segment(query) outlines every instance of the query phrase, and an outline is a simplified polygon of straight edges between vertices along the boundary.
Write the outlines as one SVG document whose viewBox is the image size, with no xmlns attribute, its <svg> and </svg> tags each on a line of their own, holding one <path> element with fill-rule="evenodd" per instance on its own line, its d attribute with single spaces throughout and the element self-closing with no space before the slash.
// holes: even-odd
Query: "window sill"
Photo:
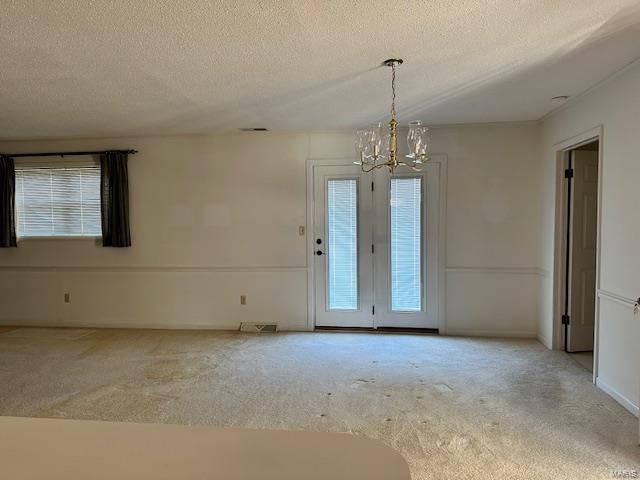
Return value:
<svg viewBox="0 0 640 480">
<path fill-rule="evenodd" d="M 17 240 L 18 243 L 34 241 L 89 241 L 94 242 L 99 241 L 103 238 L 100 236 L 31 236 L 27 237 L 18 237 Z"/>
</svg>

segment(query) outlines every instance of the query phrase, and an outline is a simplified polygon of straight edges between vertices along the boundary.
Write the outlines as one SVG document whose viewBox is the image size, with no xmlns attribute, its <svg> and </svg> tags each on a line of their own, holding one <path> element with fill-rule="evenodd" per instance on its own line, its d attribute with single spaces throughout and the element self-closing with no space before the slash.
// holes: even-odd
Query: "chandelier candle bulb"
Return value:
<svg viewBox="0 0 640 480">
<path fill-rule="evenodd" d="M 363 172 L 368 173 L 378 168 L 387 167 L 392 174 L 398 166 L 406 166 L 416 171 L 420 170 L 422 165 L 428 160 L 428 128 L 423 126 L 420 121 L 410 122 L 407 139 L 409 154 L 405 156 L 411 161 L 399 161 L 397 153 L 397 123 L 395 106 L 396 92 L 395 85 L 396 73 L 395 66 L 403 63 L 403 59 L 389 59 L 382 63 L 392 68 L 392 90 L 391 117 L 388 132 L 382 135 L 380 123 L 372 125 L 368 130 L 357 130 L 355 145 L 359 160 L 353 163 L 361 166 Z"/>
</svg>

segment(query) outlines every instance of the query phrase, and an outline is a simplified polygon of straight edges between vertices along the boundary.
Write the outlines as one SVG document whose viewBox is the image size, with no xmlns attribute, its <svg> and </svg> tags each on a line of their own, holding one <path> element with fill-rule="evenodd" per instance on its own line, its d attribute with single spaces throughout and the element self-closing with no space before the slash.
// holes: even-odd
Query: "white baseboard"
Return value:
<svg viewBox="0 0 640 480">
<path fill-rule="evenodd" d="M 447 328 L 446 335 L 455 336 L 484 337 L 513 338 L 537 338 L 537 332 L 527 331 L 492 330 L 464 329 Z"/>
<path fill-rule="evenodd" d="M 0 326 L 4 326 L 20 328 L 75 328 L 98 329 L 139 329 L 162 330 L 202 330 L 225 331 L 239 331 L 240 325 L 227 325 L 221 324 L 217 325 L 194 323 L 177 324 L 175 323 L 165 324 L 161 323 L 115 322 L 106 323 L 94 322 L 70 322 L 66 321 L 60 322 L 22 321 L 18 322 L 12 321 L 4 321 L 0 320 Z M 293 328 L 285 326 L 279 326 L 279 331 L 311 331 L 305 326 L 298 328 Z"/>
<path fill-rule="evenodd" d="M 602 390 L 609 395 L 619 403 L 626 409 L 631 413 L 637 417 L 640 416 L 640 410 L 639 406 L 635 404 L 630 400 L 616 390 L 605 382 L 598 378 L 596 380 L 596 385 Z"/>
<path fill-rule="evenodd" d="M 553 349 L 552 342 L 549 341 L 546 337 L 539 333 L 536 335 L 537 340 L 547 348 L 550 350 L 552 350 Z"/>
<path fill-rule="evenodd" d="M 4 326 L 32 328 L 60 328 L 115 329 L 136 329 L 197 330 L 239 330 L 239 325 L 217 325 L 190 323 L 179 324 L 175 323 L 170 324 L 156 323 L 124 322 L 111 322 L 107 323 L 95 322 L 79 322 L 59 321 L 53 322 L 31 321 L 0 321 L 0 325 Z"/>
</svg>

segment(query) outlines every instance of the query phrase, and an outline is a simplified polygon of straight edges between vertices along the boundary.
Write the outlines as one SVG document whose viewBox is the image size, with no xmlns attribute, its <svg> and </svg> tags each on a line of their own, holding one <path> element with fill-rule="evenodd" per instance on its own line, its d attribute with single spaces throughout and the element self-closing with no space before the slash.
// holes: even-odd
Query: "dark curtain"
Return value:
<svg viewBox="0 0 640 480">
<path fill-rule="evenodd" d="M 0 248 L 17 247 L 16 234 L 15 211 L 15 168 L 14 159 L 6 156 L 0 156 Z"/>
<path fill-rule="evenodd" d="M 107 152 L 101 155 L 101 206 L 103 247 L 131 247 L 131 241 L 129 215 L 128 163 L 128 154 L 124 152 Z"/>
</svg>

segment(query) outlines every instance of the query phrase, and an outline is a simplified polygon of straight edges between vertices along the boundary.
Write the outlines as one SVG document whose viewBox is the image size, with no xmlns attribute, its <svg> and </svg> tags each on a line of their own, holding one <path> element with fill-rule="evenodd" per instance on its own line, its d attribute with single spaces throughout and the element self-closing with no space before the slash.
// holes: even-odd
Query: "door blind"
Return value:
<svg viewBox="0 0 640 480">
<path fill-rule="evenodd" d="M 357 179 L 340 179 L 338 180 L 329 180 L 327 186 L 328 269 L 328 305 L 330 310 L 358 310 L 358 194 Z"/>
<path fill-rule="evenodd" d="M 16 194 L 17 228 L 19 237 L 97 236 L 101 235 L 100 184 L 100 168 L 96 166 L 78 166 L 80 167 L 50 168 L 16 168 Z"/>
<path fill-rule="evenodd" d="M 391 310 L 396 311 L 421 311 L 422 307 L 422 178 L 392 178 L 390 198 L 391 242 Z"/>
</svg>

